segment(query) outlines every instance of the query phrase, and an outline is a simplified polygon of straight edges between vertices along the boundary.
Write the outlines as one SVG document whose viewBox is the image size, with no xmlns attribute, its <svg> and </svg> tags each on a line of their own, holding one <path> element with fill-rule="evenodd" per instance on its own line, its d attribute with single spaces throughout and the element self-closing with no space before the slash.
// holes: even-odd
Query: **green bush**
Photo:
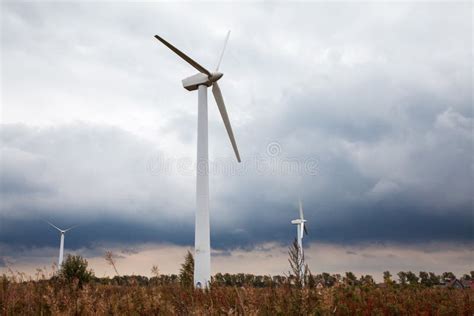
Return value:
<svg viewBox="0 0 474 316">
<path fill-rule="evenodd" d="M 88 268 L 88 264 L 87 260 L 78 255 L 76 256 L 68 255 L 66 259 L 63 263 L 59 271 L 59 278 L 69 283 L 77 280 L 77 281 L 81 287 L 85 283 L 89 282 L 94 276 L 93 271 Z"/>
</svg>

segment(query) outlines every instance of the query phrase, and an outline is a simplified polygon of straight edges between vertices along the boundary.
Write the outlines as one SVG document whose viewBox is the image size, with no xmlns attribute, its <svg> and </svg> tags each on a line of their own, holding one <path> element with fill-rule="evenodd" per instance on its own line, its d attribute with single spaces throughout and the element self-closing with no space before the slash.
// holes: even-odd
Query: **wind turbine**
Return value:
<svg viewBox="0 0 474 316">
<path fill-rule="evenodd" d="M 308 234 L 305 224 L 307 222 L 304 218 L 303 209 L 301 199 L 299 199 L 299 212 L 300 218 L 291 221 L 292 224 L 297 225 L 297 239 L 299 251 L 299 255 L 301 266 L 302 267 L 303 267 L 304 262 L 303 241 L 304 234 Z M 303 281 L 304 275 L 304 269 L 302 268 L 301 271 L 301 278 Z"/>
<path fill-rule="evenodd" d="M 60 245 L 58 263 L 58 267 L 60 268 L 62 264 L 63 260 L 64 247 L 64 243 L 65 233 L 70 230 L 76 227 L 77 225 L 72 226 L 67 229 L 63 230 L 59 228 L 50 222 L 48 221 L 46 221 L 48 224 L 56 229 L 60 232 Z"/>
<path fill-rule="evenodd" d="M 182 80 L 183 87 L 189 91 L 198 90 L 198 104 L 197 161 L 196 196 L 195 231 L 194 282 L 196 288 L 207 287 L 210 281 L 210 233 L 209 210 L 209 173 L 208 150 L 208 118 L 207 95 L 207 88 L 211 86 L 214 97 L 238 162 L 241 162 L 239 152 L 235 140 L 221 91 L 217 82 L 223 75 L 219 69 L 230 34 L 230 30 L 226 37 L 223 49 L 218 61 L 215 72 L 211 72 L 161 37 L 157 35 L 154 37 L 200 72 Z"/>
</svg>

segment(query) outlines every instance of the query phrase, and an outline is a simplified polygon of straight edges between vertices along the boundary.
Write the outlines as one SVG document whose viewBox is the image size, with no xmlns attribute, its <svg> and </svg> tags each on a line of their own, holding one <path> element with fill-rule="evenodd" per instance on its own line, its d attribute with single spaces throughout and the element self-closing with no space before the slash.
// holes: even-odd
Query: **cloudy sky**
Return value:
<svg viewBox="0 0 474 316">
<path fill-rule="evenodd" d="M 0 269 L 31 271 L 56 260 L 59 235 L 42 220 L 49 220 L 60 226 L 81 225 L 66 235 L 66 251 L 84 255 L 99 276 L 113 273 L 101 257 L 107 249 L 120 254 L 119 268 L 126 273 L 149 274 L 153 264 L 166 273 L 176 272 L 187 249 L 193 249 L 194 232 L 196 127 L 197 95 L 182 89 L 181 80 L 196 71 L 152 37 L 157 33 L 212 70 L 216 65 L 227 30 L 232 31 L 221 69 L 224 75 L 220 82 L 243 161 L 237 164 L 217 109 L 209 92 L 211 242 L 213 249 L 213 272 L 283 273 L 288 270 L 286 251 L 297 230 L 289 222 L 297 216 L 298 195 L 302 198 L 310 234 L 305 240 L 307 261 L 312 271 L 378 273 L 383 271 L 418 270 L 465 272 L 473 269 L 473 148 L 472 57 L 473 46 L 472 3 L 391 2 L 281 3 L 172 3 L 93 1 L 81 3 L 73 1 L 1 1 L 0 253 Z"/>
</svg>

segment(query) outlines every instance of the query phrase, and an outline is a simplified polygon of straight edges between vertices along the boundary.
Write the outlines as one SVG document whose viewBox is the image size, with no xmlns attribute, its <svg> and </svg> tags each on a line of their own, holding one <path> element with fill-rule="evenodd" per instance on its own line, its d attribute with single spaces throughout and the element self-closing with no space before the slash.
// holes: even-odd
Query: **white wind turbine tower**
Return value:
<svg viewBox="0 0 474 316">
<path fill-rule="evenodd" d="M 303 268 L 304 262 L 303 239 L 304 235 L 304 234 L 308 234 L 305 224 L 307 222 L 304 218 L 302 203 L 300 199 L 299 200 L 299 212 L 300 218 L 291 221 L 292 224 L 297 225 L 297 239 L 299 251 L 299 256 L 301 265 Z M 303 281 L 304 273 L 304 267 L 301 271 L 301 278 Z"/>
<path fill-rule="evenodd" d="M 196 200 L 195 227 L 195 248 L 194 283 L 196 287 L 207 287 L 210 281 L 211 268 L 210 265 L 210 233 L 209 210 L 209 173 L 208 150 L 208 118 L 207 95 L 207 88 L 212 86 L 212 91 L 229 137 L 238 162 L 241 162 L 240 157 L 226 109 L 221 91 L 217 82 L 224 74 L 218 72 L 230 34 L 230 30 L 226 38 L 222 52 L 219 58 L 215 72 L 211 72 L 202 66 L 168 42 L 159 36 L 155 35 L 156 40 L 157 39 L 200 72 L 182 80 L 183 87 L 189 91 L 198 90 L 198 114 L 197 159 Z"/>
<path fill-rule="evenodd" d="M 76 227 L 77 225 L 71 227 L 67 229 L 63 230 L 59 228 L 53 224 L 48 221 L 46 221 L 47 223 L 56 229 L 60 232 L 60 245 L 58 263 L 58 267 L 60 268 L 62 264 L 63 260 L 64 247 L 64 243 L 65 233 L 70 230 Z"/>
</svg>

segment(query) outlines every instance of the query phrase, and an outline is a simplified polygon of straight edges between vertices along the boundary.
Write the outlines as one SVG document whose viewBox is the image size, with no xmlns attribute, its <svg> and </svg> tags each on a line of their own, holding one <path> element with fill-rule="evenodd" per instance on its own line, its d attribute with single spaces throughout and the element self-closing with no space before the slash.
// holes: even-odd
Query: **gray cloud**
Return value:
<svg viewBox="0 0 474 316">
<path fill-rule="evenodd" d="M 267 145 L 276 141 L 282 149 L 274 159 L 304 161 L 308 156 L 317 162 L 317 174 L 286 175 L 246 169 L 236 177 L 217 172 L 211 176 L 212 242 L 224 257 L 226 248 L 251 248 L 263 242 L 287 243 L 295 234 L 288 222 L 297 215 L 295 200 L 302 195 L 312 240 L 349 244 L 364 242 L 472 241 L 472 141 L 472 50 L 470 4 L 399 3 L 371 4 L 212 4 L 213 19 L 204 19 L 211 5 L 174 4 L 60 3 L 6 3 L 2 3 L 2 89 L 0 242 L 25 247 L 56 246 L 58 236 L 41 221 L 44 217 L 61 225 L 82 224 L 67 237 L 68 248 L 95 247 L 102 243 L 120 243 L 129 246 L 145 242 L 163 242 L 190 246 L 193 240 L 194 180 L 192 167 L 187 175 L 150 169 L 150 160 L 192 161 L 195 153 L 196 96 L 181 89 L 180 80 L 194 71 L 153 40 L 154 33 L 159 33 L 209 67 L 215 62 L 227 27 L 233 30 L 224 61 L 222 86 L 244 162 L 268 156 Z M 210 153 L 212 160 L 229 159 L 229 167 L 235 167 L 229 142 L 212 101 L 210 101 Z"/>
</svg>

